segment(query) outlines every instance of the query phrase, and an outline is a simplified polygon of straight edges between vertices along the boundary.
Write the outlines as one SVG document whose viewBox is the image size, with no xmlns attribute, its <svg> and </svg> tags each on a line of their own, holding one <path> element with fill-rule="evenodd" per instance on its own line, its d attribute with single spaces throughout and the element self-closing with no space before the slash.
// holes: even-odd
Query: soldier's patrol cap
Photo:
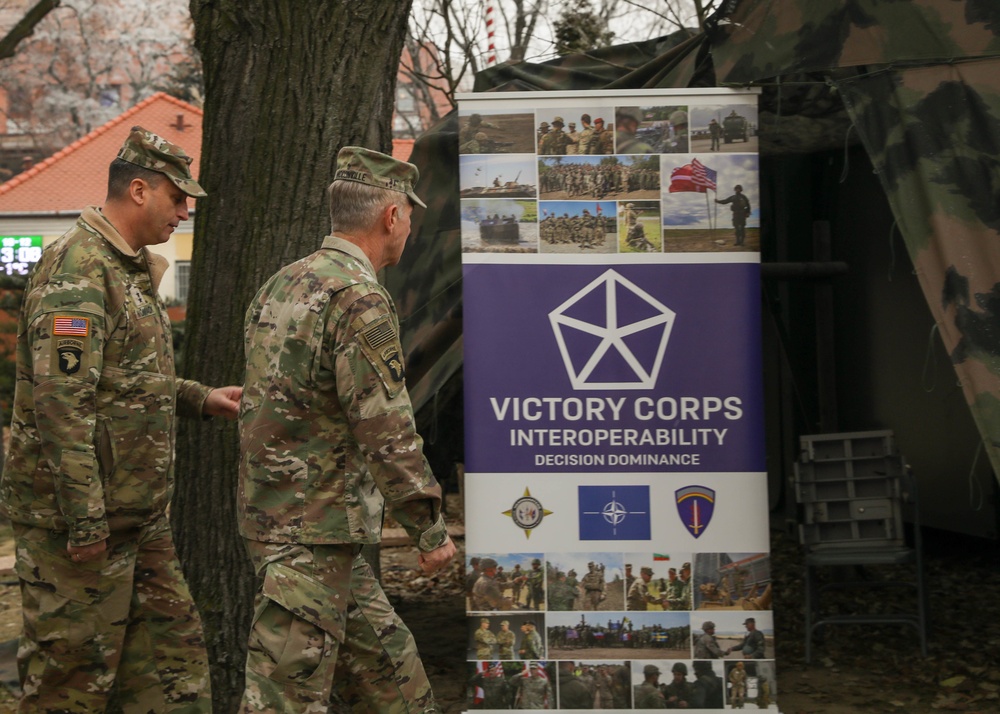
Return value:
<svg viewBox="0 0 1000 714">
<path fill-rule="evenodd" d="M 643 671 L 644 676 L 658 675 L 662 672 L 657 666 L 650 664 L 644 666 Z"/>
<path fill-rule="evenodd" d="M 552 122 L 552 125 L 555 126 L 557 125 L 561 127 L 564 126 L 563 118 L 560 116 L 555 116 Z"/>
<path fill-rule="evenodd" d="M 682 662 L 676 662 L 672 667 L 672 672 L 676 673 L 678 672 L 684 675 L 688 675 L 688 672 L 686 664 Z"/>
<path fill-rule="evenodd" d="M 501 626 L 509 626 L 509 621 L 507 620 L 502 620 L 500 623 Z"/>
<path fill-rule="evenodd" d="M 481 624 L 489 624 L 490 620 L 488 618 L 484 617 L 480 620 Z"/>
<path fill-rule="evenodd" d="M 182 148 L 139 126 L 133 126 L 127 138 L 118 153 L 117 158 L 149 170 L 163 174 L 184 193 L 193 197 L 204 197 L 208 195 L 193 178 L 190 171 L 192 160 Z"/>
<path fill-rule="evenodd" d="M 669 568 L 668 573 L 677 573 L 677 569 L 675 568 Z"/>
<path fill-rule="evenodd" d="M 684 569 L 690 570 L 691 566 L 690 562 L 686 562 L 682 564 L 681 569 L 682 570 L 686 570 Z"/>
<path fill-rule="evenodd" d="M 752 617 L 748 617 L 743 623 L 743 625 L 746 625 L 748 623 L 754 623 L 755 625 L 755 618 Z"/>
<path fill-rule="evenodd" d="M 651 576 L 653 575 L 653 570 L 652 568 L 647 566 L 642 566 L 640 572 L 642 574 L 647 574 Z"/>
<path fill-rule="evenodd" d="M 426 204 L 414 193 L 414 187 L 419 178 L 419 170 L 412 164 L 398 160 L 388 155 L 362 147 L 346 146 L 339 150 L 334 181 L 342 180 L 351 181 L 406 194 L 415 204 L 426 208 Z"/>
<path fill-rule="evenodd" d="M 616 117 L 625 117 L 633 119 L 637 122 L 641 122 L 642 118 L 640 106 L 623 106 L 616 109 Z"/>
<path fill-rule="evenodd" d="M 704 630 L 715 629 L 715 623 L 711 621 L 705 621 L 702 626 L 703 631 Z"/>
<path fill-rule="evenodd" d="M 625 566 L 625 568 L 632 568 L 632 564 L 630 563 L 626 563 Z"/>
<path fill-rule="evenodd" d="M 541 128 L 547 128 L 549 127 L 549 123 L 544 121 L 542 121 L 539 126 Z"/>
<path fill-rule="evenodd" d="M 568 126 L 572 129 L 576 127 L 576 125 L 574 122 L 570 122 Z"/>
<path fill-rule="evenodd" d="M 492 568 L 496 568 L 498 564 L 497 561 L 491 558 L 483 558 L 480 562 L 480 566 L 482 570 L 486 570 Z"/>
</svg>

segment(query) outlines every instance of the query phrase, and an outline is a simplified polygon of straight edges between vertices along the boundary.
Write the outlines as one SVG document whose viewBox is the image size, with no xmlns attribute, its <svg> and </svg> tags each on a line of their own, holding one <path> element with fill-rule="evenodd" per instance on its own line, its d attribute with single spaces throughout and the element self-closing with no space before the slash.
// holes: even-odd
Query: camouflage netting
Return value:
<svg viewBox="0 0 1000 714">
<path fill-rule="evenodd" d="M 565 57 L 542 64 L 519 63 L 492 68 L 477 75 L 476 91 L 628 89 L 662 87 L 761 86 L 759 131 L 761 154 L 822 151 L 860 140 L 875 166 L 941 335 L 955 365 L 996 474 L 1000 475 L 1000 6 L 998 0 L 728 0 L 699 35 L 682 34 Z M 417 141 L 413 160 L 422 170 L 421 192 L 429 204 L 401 267 L 388 277 L 388 285 L 398 299 L 409 358 L 409 381 L 416 406 L 424 405 L 461 367 L 461 259 L 458 210 L 457 115 L 453 113 Z"/>
</svg>

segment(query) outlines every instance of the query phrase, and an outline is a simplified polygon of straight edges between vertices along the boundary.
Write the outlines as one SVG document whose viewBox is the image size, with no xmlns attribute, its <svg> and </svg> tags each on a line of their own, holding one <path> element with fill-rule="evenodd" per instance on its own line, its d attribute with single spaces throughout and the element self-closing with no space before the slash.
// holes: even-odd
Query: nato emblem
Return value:
<svg viewBox="0 0 1000 714">
<path fill-rule="evenodd" d="M 675 497 L 679 516 L 683 524 L 695 538 L 700 537 L 708 526 L 714 513 L 715 497 L 715 490 L 706 487 L 693 485 L 675 491 Z"/>
<path fill-rule="evenodd" d="M 580 540 L 650 540 L 651 536 L 649 486 L 578 486 Z"/>
<path fill-rule="evenodd" d="M 609 269 L 549 313 L 548 317 L 567 373 L 574 390 L 649 390 L 655 387 L 675 318 L 675 313 L 647 292 L 614 270 Z"/>
</svg>

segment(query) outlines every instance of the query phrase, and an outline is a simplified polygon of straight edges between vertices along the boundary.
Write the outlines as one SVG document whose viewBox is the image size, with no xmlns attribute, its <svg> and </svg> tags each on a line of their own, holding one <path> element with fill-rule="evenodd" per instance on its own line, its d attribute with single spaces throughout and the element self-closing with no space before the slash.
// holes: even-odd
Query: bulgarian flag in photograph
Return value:
<svg viewBox="0 0 1000 714">
<path fill-rule="evenodd" d="M 670 556 L 667 554 L 658 553 L 654 553 L 653 557 L 653 561 L 670 561 Z"/>
<path fill-rule="evenodd" d="M 706 193 L 708 189 L 716 191 L 717 171 L 706 167 L 696 157 L 692 162 L 673 169 L 671 173 L 671 182 L 668 189 L 668 193 L 681 192 L 691 192 Z"/>
</svg>

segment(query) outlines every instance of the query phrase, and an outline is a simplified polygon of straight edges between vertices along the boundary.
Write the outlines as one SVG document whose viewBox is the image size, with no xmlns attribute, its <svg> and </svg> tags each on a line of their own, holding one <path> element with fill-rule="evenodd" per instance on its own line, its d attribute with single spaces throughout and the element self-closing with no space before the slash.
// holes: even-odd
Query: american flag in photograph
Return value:
<svg viewBox="0 0 1000 714">
<path fill-rule="evenodd" d="M 85 336 L 89 335 L 89 318 L 72 317 L 64 316 L 54 316 L 53 335 L 62 335 Z"/>
<path fill-rule="evenodd" d="M 692 181 L 694 185 L 700 187 L 702 193 L 707 189 L 716 190 L 717 172 L 705 166 L 696 158 L 691 162 L 692 170 Z"/>
</svg>

